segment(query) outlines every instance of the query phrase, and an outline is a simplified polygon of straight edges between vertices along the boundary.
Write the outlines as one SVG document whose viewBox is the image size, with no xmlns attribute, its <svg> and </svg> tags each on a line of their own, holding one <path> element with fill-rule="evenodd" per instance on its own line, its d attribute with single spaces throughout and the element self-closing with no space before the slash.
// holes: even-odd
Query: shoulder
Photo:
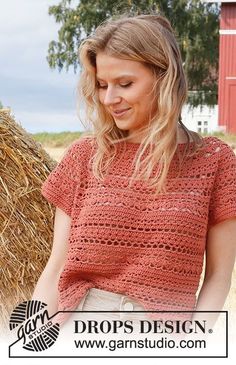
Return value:
<svg viewBox="0 0 236 365">
<path fill-rule="evenodd" d="M 95 144 L 95 137 L 85 136 L 83 136 L 73 142 L 70 146 L 69 148 L 71 148 L 77 150 L 81 149 L 84 150 L 91 149 Z"/>
<path fill-rule="evenodd" d="M 222 181 L 228 178 L 233 175 L 236 179 L 236 156 L 234 151 L 229 145 L 229 144 L 216 137 L 211 136 L 209 137 L 205 137 L 204 140 L 206 144 L 206 151 L 204 156 L 204 160 L 207 166 L 212 166 L 217 176 L 221 176 Z"/>
<path fill-rule="evenodd" d="M 217 137 L 212 136 L 208 136 L 208 137 L 203 138 L 205 149 L 206 151 L 217 158 L 228 157 L 235 157 L 235 155 L 234 151 L 230 146 L 229 144 L 222 140 Z"/>
<path fill-rule="evenodd" d="M 83 159 L 84 159 L 92 154 L 91 153 L 95 145 L 95 138 L 93 137 L 83 136 L 81 137 L 70 144 L 67 148 L 65 152 L 65 155 L 69 155 L 72 158 L 79 158 L 83 157 Z"/>
</svg>

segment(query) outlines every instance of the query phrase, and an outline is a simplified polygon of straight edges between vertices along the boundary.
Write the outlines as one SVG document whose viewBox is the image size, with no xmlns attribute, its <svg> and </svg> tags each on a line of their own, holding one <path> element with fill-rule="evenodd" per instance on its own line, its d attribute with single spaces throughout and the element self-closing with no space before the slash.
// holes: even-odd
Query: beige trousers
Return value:
<svg viewBox="0 0 236 365">
<path fill-rule="evenodd" d="M 73 321 L 80 318 L 83 320 L 96 319 L 101 321 L 106 319 L 111 320 L 118 320 L 125 321 L 127 320 L 134 321 L 142 319 L 150 319 L 144 312 L 138 313 L 135 311 L 145 311 L 144 307 L 136 301 L 125 295 L 99 289 L 95 288 L 91 288 L 85 295 L 80 302 L 75 311 L 80 311 L 84 313 L 72 313 L 67 321 L 61 326 L 67 330 L 70 330 L 73 324 Z M 83 311 L 116 311 L 118 312 L 85 313 Z"/>
</svg>

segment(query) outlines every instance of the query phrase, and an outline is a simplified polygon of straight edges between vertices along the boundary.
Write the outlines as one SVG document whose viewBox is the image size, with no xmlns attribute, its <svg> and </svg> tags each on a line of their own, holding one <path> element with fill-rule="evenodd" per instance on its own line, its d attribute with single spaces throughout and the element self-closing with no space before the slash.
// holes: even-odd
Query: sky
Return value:
<svg viewBox="0 0 236 365">
<path fill-rule="evenodd" d="M 75 75 L 72 66 L 69 71 L 63 70 L 60 72 L 56 69 L 50 69 L 46 59 L 49 42 L 52 40 L 57 40 L 57 33 L 60 27 L 55 21 L 53 16 L 48 15 L 48 10 L 49 6 L 58 4 L 61 0 L 0 0 L 0 100 L 4 107 L 10 107 L 17 122 L 30 133 L 45 132 L 76 131 L 83 131 L 84 129 L 79 120 L 76 109 L 76 90 L 79 74 L 79 69 Z"/>
</svg>

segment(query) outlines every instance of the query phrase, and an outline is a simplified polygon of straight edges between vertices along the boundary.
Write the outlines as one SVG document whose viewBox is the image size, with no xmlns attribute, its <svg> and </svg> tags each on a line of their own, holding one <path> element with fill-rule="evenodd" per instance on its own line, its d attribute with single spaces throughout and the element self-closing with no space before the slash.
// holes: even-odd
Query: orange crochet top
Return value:
<svg viewBox="0 0 236 365">
<path fill-rule="evenodd" d="M 236 157 L 232 149 L 220 139 L 211 136 L 204 138 L 204 146 L 185 162 L 181 170 L 181 174 L 177 178 L 178 160 L 176 153 L 172 160 L 167 179 L 167 192 L 153 198 L 153 188 L 149 188 L 144 181 L 136 181 L 132 187 L 127 187 L 133 171 L 131 165 L 140 144 L 128 142 L 124 153 L 124 142 L 118 143 L 118 152 L 103 183 L 99 182 L 92 174 L 90 158 L 96 149 L 96 142 L 94 138 L 84 137 L 74 142 L 67 151 L 62 160 L 50 174 L 42 187 L 42 194 L 51 203 L 60 208 L 72 218 L 69 240 L 69 248 L 64 268 L 59 281 L 59 297 L 58 310 L 75 310 L 83 296 L 92 287 L 126 295 L 141 303 L 146 310 L 173 311 L 190 311 L 194 309 L 196 301 L 196 294 L 202 269 L 207 232 L 210 226 L 228 218 L 236 216 Z M 178 149 L 183 149 L 186 144 L 179 144 Z"/>
</svg>

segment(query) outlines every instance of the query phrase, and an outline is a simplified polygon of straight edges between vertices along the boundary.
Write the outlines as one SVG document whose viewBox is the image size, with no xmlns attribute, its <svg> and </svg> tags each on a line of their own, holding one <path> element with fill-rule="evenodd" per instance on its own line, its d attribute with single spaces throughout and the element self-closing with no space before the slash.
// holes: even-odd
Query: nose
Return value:
<svg viewBox="0 0 236 365">
<path fill-rule="evenodd" d="M 104 99 L 103 101 L 104 105 L 109 106 L 109 105 L 119 103 L 121 101 L 121 97 L 116 90 L 113 89 L 115 88 L 110 88 L 108 87 L 105 92 Z"/>
</svg>

